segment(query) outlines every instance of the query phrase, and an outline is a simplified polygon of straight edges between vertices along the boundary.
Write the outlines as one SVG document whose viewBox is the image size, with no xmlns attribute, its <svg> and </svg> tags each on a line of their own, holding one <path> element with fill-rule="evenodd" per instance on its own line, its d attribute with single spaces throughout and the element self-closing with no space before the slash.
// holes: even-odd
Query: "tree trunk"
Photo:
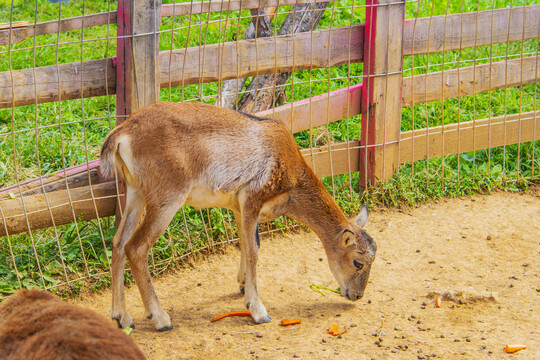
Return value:
<svg viewBox="0 0 540 360">
<path fill-rule="evenodd" d="M 238 107 L 241 111 L 251 114 L 268 109 L 275 105 L 276 99 L 281 99 L 284 95 L 284 88 L 282 87 L 287 81 L 291 73 L 268 74 L 255 77 L 248 86 L 247 91 L 239 102 Z M 324 3 L 310 4 L 301 4 L 294 7 L 284 21 L 278 33 L 278 36 L 287 34 L 311 31 L 317 28 L 319 22 L 322 17 L 329 2 Z"/>
<path fill-rule="evenodd" d="M 252 19 L 244 35 L 244 40 L 265 37 L 272 35 L 271 24 L 272 19 L 277 7 L 267 7 L 269 8 L 255 9 L 251 9 Z M 215 104 L 227 108 L 236 109 L 239 92 L 243 89 L 246 79 L 247 78 L 241 78 L 237 79 L 233 79 L 224 81 L 220 93 L 216 99 Z"/>
</svg>

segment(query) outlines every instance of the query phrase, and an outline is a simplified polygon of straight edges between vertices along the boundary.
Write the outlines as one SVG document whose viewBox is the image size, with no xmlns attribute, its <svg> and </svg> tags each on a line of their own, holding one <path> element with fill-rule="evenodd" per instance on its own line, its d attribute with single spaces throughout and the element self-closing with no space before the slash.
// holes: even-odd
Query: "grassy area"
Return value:
<svg viewBox="0 0 540 360">
<path fill-rule="evenodd" d="M 411 205 L 445 196 L 456 196 L 500 188 L 514 190 L 525 187 L 540 176 L 540 141 L 537 141 L 404 164 L 389 182 L 359 194 L 358 174 L 344 175 L 324 179 L 324 183 L 342 208 L 351 214 L 357 212 L 362 201 L 374 206 L 383 204 L 392 206 Z M 47 174 L 97 158 L 103 140 L 115 123 L 115 96 L 98 97 L 27 106 L 0 110 L 0 184 L 12 184 Z M 0 294 L 8 294 L 20 287 L 54 287 L 70 281 L 70 287 L 60 287 L 55 290 L 76 292 L 81 286 L 80 278 L 91 278 L 91 285 L 97 289 L 108 284 L 107 274 L 110 258 L 110 241 L 115 231 L 111 218 L 98 221 L 84 222 L 2 238 L 0 242 Z M 0 45 L 0 71 L 5 71 L 111 57 L 116 55 L 116 24 L 33 37 L 10 47 Z M 540 83 L 403 108 L 401 127 L 403 131 L 535 110 L 539 109 Z M 186 206 L 173 220 L 168 230 L 154 247 L 150 261 L 156 265 L 156 271 L 182 262 L 182 255 L 237 237 L 231 213 L 220 209 L 198 211 Z M 164 50 L 231 41 L 242 36 L 249 23 L 249 11 L 162 18 L 159 49 Z M 538 54 L 540 41 L 535 39 L 434 54 L 404 58 L 403 75 L 408 76 Z M 14 1 L 0 0 L 0 22 L 24 20 L 39 22 L 117 9 L 115 1 L 104 2 L 73 0 L 62 6 L 42 0 L 35 1 L 21 0 Z M 286 86 L 288 101 L 296 101 L 362 82 L 362 63 L 294 72 Z M 537 3 L 530 1 L 459 0 L 407 2 L 406 19 Z M 300 148 L 346 141 L 360 138 L 361 128 L 359 116 L 301 133 L 295 136 Z M 331 2 L 318 28 L 332 28 L 364 23 L 363 3 L 350 0 Z M 161 100 L 180 101 L 198 99 L 212 104 L 219 89 L 219 83 L 207 83 L 161 90 Z M 272 24 L 276 32 L 290 7 L 281 7 Z M 270 226 L 278 229 L 290 224 L 290 220 L 278 219 Z"/>
</svg>

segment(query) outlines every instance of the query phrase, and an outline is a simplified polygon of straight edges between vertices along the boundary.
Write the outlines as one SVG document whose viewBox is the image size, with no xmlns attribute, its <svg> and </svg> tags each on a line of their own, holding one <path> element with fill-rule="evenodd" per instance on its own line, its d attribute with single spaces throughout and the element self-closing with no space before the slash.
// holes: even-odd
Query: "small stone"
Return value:
<svg viewBox="0 0 540 360">
<path fill-rule="evenodd" d="M 412 298 L 412 301 L 417 301 L 417 299 L 416 298 Z"/>
<path fill-rule="evenodd" d="M 435 260 L 431 260 L 427 263 L 431 264 L 435 264 L 436 263 Z"/>
<path fill-rule="evenodd" d="M 382 342 L 384 339 L 381 337 L 379 337 L 378 340 L 380 342 Z"/>
<path fill-rule="evenodd" d="M 357 327 L 357 324 L 356 323 L 352 323 L 351 325 L 350 323 L 350 327 Z"/>
<path fill-rule="evenodd" d="M 338 339 L 342 339 L 342 335 L 338 335 L 337 337 Z"/>
<path fill-rule="evenodd" d="M 482 337 L 481 340 L 486 340 L 486 338 L 484 337 Z"/>
<path fill-rule="evenodd" d="M 253 350 L 248 353 L 252 354 L 255 354 L 255 351 Z"/>
<path fill-rule="evenodd" d="M 425 309 L 427 307 L 425 306 L 421 306 L 421 309 Z"/>
<path fill-rule="evenodd" d="M 334 315 L 337 317 L 340 317 L 342 315 L 339 313 Z"/>
<path fill-rule="evenodd" d="M 479 350 L 483 350 L 486 349 L 486 345 L 482 345 Z"/>
<path fill-rule="evenodd" d="M 416 249 L 416 253 L 420 253 L 422 251 L 420 249 Z"/>
<path fill-rule="evenodd" d="M 488 240 L 492 240 L 494 238 L 490 235 L 489 235 L 485 238 Z"/>
<path fill-rule="evenodd" d="M 383 330 L 381 333 L 381 336 L 387 336 L 387 335 Z"/>
<path fill-rule="evenodd" d="M 197 286 L 202 286 L 202 283 L 198 282 L 200 283 L 197 283 Z"/>
<path fill-rule="evenodd" d="M 471 339 L 470 338 L 466 338 L 466 342 L 471 342 Z"/>
<path fill-rule="evenodd" d="M 320 256 L 319 261 L 323 261 L 323 258 L 321 257 Z"/>
<path fill-rule="evenodd" d="M 394 330 L 397 331 L 401 331 L 401 329 L 397 327 L 394 327 Z"/>
<path fill-rule="evenodd" d="M 454 339 L 454 342 L 460 342 L 460 340 L 458 339 Z"/>
<path fill-rule="evenodd" d="M 441 334 L 440 337 L 441 338 L 445 338 L 445 336 Z"/>
<path fill-rule="evenodd" d="M 367 302 L 369 304 L 371 304 L 371 300 L 369 298 Z"/>
<path fill-rule="evenodd" d="M 393 349 L 392 348 L 391 353 L 396 353 L 399 351 L 395 349 Z"/>
<path fill-rule="evenodd" d="M 294 353 L 293 358 L 299 358 L 299 355 L 295 354 Z"/>
<path fill-rule="evenodd" d="M 262 338 L 263 336 L 263 334 L 261 333 L 257 333 L 256 336 L 258 338 Z"/>
<path fill-rule="evenodd" d="M 420 324 L 423 322 L 421 320 L 416 320 L 418 321 L 415 323 Z"/>
</svg>

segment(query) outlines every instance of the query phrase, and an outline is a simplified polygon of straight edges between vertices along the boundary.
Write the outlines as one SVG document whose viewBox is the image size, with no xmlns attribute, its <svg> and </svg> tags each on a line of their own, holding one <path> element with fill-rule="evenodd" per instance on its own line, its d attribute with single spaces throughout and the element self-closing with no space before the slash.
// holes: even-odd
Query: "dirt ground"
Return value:
<svg viewBox="0 0 540 360">
<path fill-rule="evenodd" d="M 156 333 L 150 320 L 145 319 L 141 300 L 136 286 L 127 290 L 127 305 L 137 327 L 132 336 L 149 359 L 432 359 L 540 359 L 540 187 L 522 194 L 496 192 L 490 195 L 444 200 L 404 210 L 372 209 L 366 228 L 377 242 L 378 250 L 365 296 L 355 303 L 329 291 L 325 297 L 309 288 L 311 283 L 337 288 L 337 284 L 330 273 L 321 243 L 313 233 L 303 232 L 262 238 L 258 274 L 259 293 L 273 321 L 267 324 L 253 325 L 249 317 L 227 318 L 211 324 L 210 319 L 224 312 L 244 309 L 243 299 L 239 292 L 236 277 L 239 261 L 239 250 L 233 245 L 196 263 L 193 268 L 181 269 L 155 279 L 155 286 L 163 306 L 171 316 L 174 330 L 164 333 Z M 102 294 L 88 295 L 78 299 L 76 303 L 108 315 L 111 293 L 106 291 Z M 503 347 L 509 343 L 527 344 L 528 349 L 512 354 L 503 353 Z M 327 330 L 334 323 L 348 331 L 339 337 L 329 335 Z M 278 322 L 286 318 L 301 318 L 301 325 L 282 327 Z M 437 295 L 443 298 L 441 308 L 434 307 Z"/>
</svg>

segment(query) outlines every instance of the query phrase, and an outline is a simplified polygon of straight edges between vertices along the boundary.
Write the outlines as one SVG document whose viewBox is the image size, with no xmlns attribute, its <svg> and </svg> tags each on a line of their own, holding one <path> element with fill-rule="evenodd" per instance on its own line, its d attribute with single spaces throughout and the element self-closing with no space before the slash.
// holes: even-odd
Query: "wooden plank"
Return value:
<svg viewBox="0 0 540 360">
<path fill-rule="evenodd" d="M 212 12 L 219 12 L 256 9 L 261 8 L 283 6 L 287 6 L 299 4 L 328 2 L 328 0 L 232 0 L 226 1 L 208 1 L 180 3 L 163 5 L 162 10 L 162 16 L 184 15 L 205 13 Z"/>
<path fill-rule="evenodd" d="M 159 68 L 159 33 L 161 14 L 161 0 L 120 0 L 118 4 L 118 19 L 117 76 L 117 124 L 121 122 L 125 116 L 145 106 L 156 102 L 159 98 L 160 73 Z"/>
<path fill-rule="evenodd" d="M 27 21 L 16 21 L 12 22 L 0 23 L 0 30 L 9 29 L 14 29 L 23 27 L 27 27 L 29 26 L 29 22 Z"/>
<path fill-rule="evenodd" d="M 198 83 L 199 81 L 208 82 L 235 78 L 238 74 L 243 77 L 257 74 L 274 73 L 277 66 L 278 72 L 285 72 L 310 68 L 325 67 L 362 61 L 362 48 L 363 25 L 318 31 L 311 33 L 282 36 L 277 38 L 250 40 L 211 45 L 201 48 L 188 48 L 183 83 L 182 70 L 184 49 L 173 51 L 171 71 L 171 85 L 169 81 L 169 51 L 163 51 L 159 53 L 161 88 Z M 118 59 L 99 59 L 88 61 L 58 65 L 61 80 L 59 85 L 57 79 L 57 65 L 35 68 L 35 80 L 33 69 L 13 70 L 13 78 L 14 106 L 57 101 L 59 88 L 62 101 L 81 98 L 81 87 L 85 97 L 115 94 L 118 86 L 115 71 L 119 64 Z M 0 108 L 11 107 L 13 103 L 10 72 L 0 72 Z M 199 66 L 199 56 L 204 52 L 205 63 Z M 221 77 L 218 61 L 219 57 L 223 59 Z M 351 59 L 348 58 L 349 38 L 354 39 L 350 45 Z M 328 51 L 336 55 L 328 62 Z M 36 84 L 37 100 L 34 95 L 34 80 Z M 311 36 L 313 36 L 313 53 L 311 47 Z M 107 82 L 110 87 L 107 93 L 105 88 Z M 122 73 L 117 76 L 122 83 Z M 81 85 L 81 70 L 83 74 L 83 81 Z M 240 74 L 236 70 L 236 65 L 240 70 Z M 294 49 L 294 57 L 290 56 Z"/>
<path fill-rule="evenodd" d="M 401 74 L 402 65 L 403 32 L 405 8 L 405 2 L 401 0 L 367 0 L 366 5 L 366 22 L 364 48 L 365 59 L 364 64 L 364 82 L 362 97 L 362 136 L 361 143 L 368 149 L 367 154 L 362 154 L 360 166 L 360 185 L 364 188 L 382 181 L 389 179 L 398 168 L 398 144 L 401 120 L 401 88 L 403 78 Z"/>
<path fill-rule="evenodd" d="M 344 88 L 324 94 L 291 103 L 257 113 L 256 115 L 262 117 L 269 117 L 282 120 L 287 124 L 292 133 L 296 133 L 351 117 L 360 114 L 360 103 L 362 88 L 362 84 L 358 84 L 350 87 Z"/>
<path fill-rule="evenodd" d="M 15 44 L 23 41 L 28 36 L 29 30 L 29 21 L 14 21 L 16 22 L 0 23 L 0 45 L 4 45 Z"/>
<path fill-rule="evenodd" d="M 212 82 L 256 75 L 268 74 L 277 72 L 281 73 L 312 68 L 321 68 L 357 62 L 361 62 L 363 58 L 363 25 L 316 31 L 308 33 L 281 36 L 208 45 L 201 47 L 193 47 L 186 49 L 172 50 L 169 70 L 169 50 L 160 53 L 162 87 L 187 85 L 203 82 Z M 328 60 L 329 51 L 333 56 Z M 169 71 L 172 80 L 169 84 Z"/>
<path fill-rule="evenodd" d="M 100 182 L 99 175 L 97 167 L 91 167 L 87 164 L 76 167 L 79 171 L 67 172 L 61 171 L 54 175 L 49 177 L 34 179 L 26 183 L 20 184 L 20 190 L 18 185 L 14 185 L 0 190 L 0 199 L 18 197 L 38 194 L 43 193 L 47 193 L 58 190 L 69 188 L 72 189 L 77 187 L 86 186 L 91 183 L 96 184 Z M 95 161 L 90 163 L 95 163 Z"/>
<path fill-rule="evenodd" d="M 447 70 L 403 78 L 402 101 L 402 106 L 406 107 L 422 103 L 458 97 L 534 83 L 540 81 L 540 57 L 531 56 L 506 61 L 502 61 L 456 69 Z"/>
<path fill-rule="evenodd" d="M 312 168 L 317 176 L 321 178 L 324 177 L 357 172 L 359 169 L 360 143 L 358 140 L 335 144 L 328 146 L 324 146 L 301 150 L 301 152 L 308 165 Z"/>
<path fill-rule="evenodd" d="M 9 235 L 28 231 L 28 223 L 31 230 L 50 227 L 54 224 L 58 226 L 80 220 L 86 220 L 110 216 L 114 215 L 115 205 L 117 196 L 115 181 L 91 186 L 95 201 L 95 206 L 88 186 L 69 190 L 69 196 L 67 190 L 56 191 L 46 194 L 47 198 L 42 194 L 28 196 L 21 198 L 5 200 L 0 200 L 0 236 L 6 236 L 6 226 Z M 50 207 L 50 212 L 47 206 L 47 200 Z"/>
<path fill-rule="evenodd" d="M 405 21 L 403 52 L 403 56 L 454 50 L 500 43 L 505 43 L 509 41 L 518 41 L 538 38 L 540 27 L 540 5 L 531 5 L 527 6 L 515 7 L 465 13 L 444 15 L 409 20 Z"/>
<path fill-rule="evenodd" d="M 30 24 L 25 28 L 14 29 L 17 30 L 24 30 L 24 35 L 19 35 L 17 39 L 19 43 L 29 37 L 47 34 L 56 33 L 60 31 L 78 30 L 84 28 L 110 24 L 115 24 L 117 21 L 117 11 L 112 11 L 110 12 L 93 14 L 63 19 L 37 23 L 38 24 Z M 9 30 L 0 30 L 0 45 L 6 45 L 9 43 L 8 38 Z M 13 39 L 11 43 L 15 43 Z"/>
<path fill-rule="evenodd" d="M 12 70 L 10 77 L 10 71 L 0 72 L 0 108 L 27 105 L 36 103 L 53 102 L 61 100 L 69 100 L 83 97 L 102 96 L 106 94 L 106 74 L 108 78 L 109 94 L 115 94 L 116 83 L 113 63 L 112 59 L 101 59 L 81 62 L 35 68 L 35 78 L 33 69 Z M 81 82 L 81 71 L 82 73 L 82 85 Z M 15 96 L 12 97 L 12 90 Z M 13 77 L 13 87 L 11 81 Z M 57 81 L 60 76 L 60 82 Z"/>
<path fill-rule="evenodd" d="M 446 125 L 413 131 L 401 132 L 400 137 L 400 163 L 404 163 L 471 151 L 531 141 L 540 139 L 540 110 L 526 113 L 510 115 Z"/>
</svg>

